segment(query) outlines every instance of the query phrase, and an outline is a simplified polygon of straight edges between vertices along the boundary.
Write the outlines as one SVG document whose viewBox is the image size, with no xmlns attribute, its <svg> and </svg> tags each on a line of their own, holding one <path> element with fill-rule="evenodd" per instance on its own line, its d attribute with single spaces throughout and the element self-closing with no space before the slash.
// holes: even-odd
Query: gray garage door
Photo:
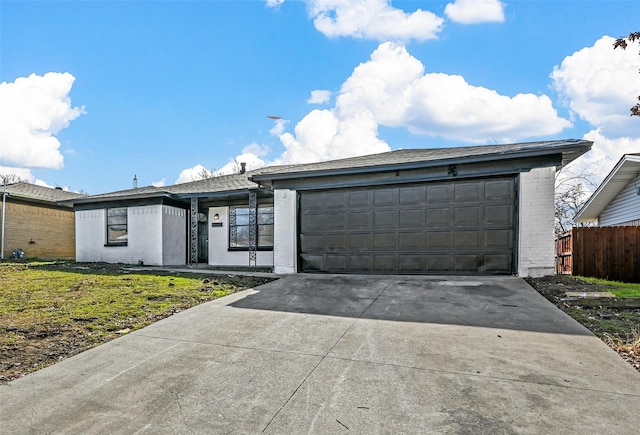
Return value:
<svg viewBox="0 0 640 435">
<path fill-rule="evenodd" d="M 299 236 L 300 268 L 306 272 L 319 271 L 337 273 L 458 273 L 513 274 L 516 236 L 516 185 L 514 177 L 507 177 L 374 187 L 352 188 L 300 192 L 300 232 Z"/>
</svg>

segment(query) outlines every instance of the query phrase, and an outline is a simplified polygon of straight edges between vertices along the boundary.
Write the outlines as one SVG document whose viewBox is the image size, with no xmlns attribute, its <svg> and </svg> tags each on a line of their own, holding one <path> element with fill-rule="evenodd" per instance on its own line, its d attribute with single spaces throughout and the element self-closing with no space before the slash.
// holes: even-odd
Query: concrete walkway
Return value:
<svg viewBox="0 0 640 435">
<path fill-rule="evenodd" d="M 132 434 L 329 433 L 454 433 L 487 434 L 537 433 L 614 434 L 637 433 L 640 423 L 640 375 L 602 342 L 539 295 L 520 278 L 402 277 L 315 275 L 295 275 L 187 310 L 150 326 L 0 387 L 0 434 Z"/>
</svg>

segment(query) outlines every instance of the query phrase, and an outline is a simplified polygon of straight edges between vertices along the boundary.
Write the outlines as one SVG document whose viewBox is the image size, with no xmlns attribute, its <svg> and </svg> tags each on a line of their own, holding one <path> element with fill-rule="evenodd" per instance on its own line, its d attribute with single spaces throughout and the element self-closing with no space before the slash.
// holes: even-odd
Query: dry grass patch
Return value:
<svg viewBox="0 0 640 435">
<path fill-rule="evenodd" d="M 640 371 L 640 330 L 636 329 L 632 332 L 632 336 L 626 340 L 623 340 L 617 337 L 613 337 L 608 335 L 604 337 L 604 341 L 612 348 L 618 352 L 621 356 L 635 368 Z"/>
</svg>

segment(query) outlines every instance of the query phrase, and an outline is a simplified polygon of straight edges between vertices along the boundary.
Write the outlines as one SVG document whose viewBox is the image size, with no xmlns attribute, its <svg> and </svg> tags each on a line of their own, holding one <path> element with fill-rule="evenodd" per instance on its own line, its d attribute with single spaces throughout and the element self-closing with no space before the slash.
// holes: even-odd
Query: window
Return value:
<svg viewBox="0 0 640 435">
<path fill-rule="evenodd" d="M 230 219 L 229 232 L 230 230 L 229 245 L 229 249 L 248 250 L 250 243 L 250 209 L 247 207 L 230 207 Z M 259 206 L 257 210 L 256 219 L 256 232 L 257 249 L 261 249 L 268 250 L 273 248 L 273 233 L 274 211 L 273 206 Z"/>
<path fill-rule="evenodd" d="M 127 215 L 127 208 L 111 208 L 107 210 L 107 245 L 126 245 L 128 240 Z"/>
</svg>

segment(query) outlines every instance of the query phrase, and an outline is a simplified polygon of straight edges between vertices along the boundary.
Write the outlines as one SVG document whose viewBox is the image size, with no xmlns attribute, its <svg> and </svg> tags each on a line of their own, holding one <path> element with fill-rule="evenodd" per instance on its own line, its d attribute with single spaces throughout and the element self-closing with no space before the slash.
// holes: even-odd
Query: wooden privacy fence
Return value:
<svg viewBox="0 0 640 435">
<path fill-rule="evenodd" d="M 555 253 L 555 269 L 557 274 L 568 274 L 600 278 L 617 281 L 634 282 L 640 282 L 640 226 L 620 226 L 618 227 L 576 227 L 569 231 L 556 236 Z"/>
</svg>

